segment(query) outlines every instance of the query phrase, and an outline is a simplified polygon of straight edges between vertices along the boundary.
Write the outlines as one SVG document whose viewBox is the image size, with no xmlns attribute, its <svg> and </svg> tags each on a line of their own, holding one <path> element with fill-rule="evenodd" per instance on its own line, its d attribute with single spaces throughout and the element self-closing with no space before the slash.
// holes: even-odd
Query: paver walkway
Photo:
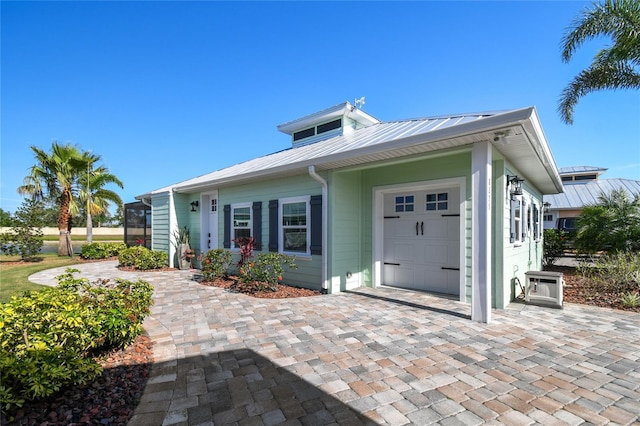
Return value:
<svg viewBox="0 0 640 426">
<path fill-rule="evenodd" d="M 603 424 L 631 424 L 640 422 L 640 314 L 567 304 L 563 310 L 530 306 L 494 311 L 492 324 L 482 324 L 469 321 L 470 306 L 421 293 L 388 289 L 361 289 L 347 293 L 306 298 L 278 300 L 259 299 L 197 284 L 192 280 L 193 272 L 127 273 L 116 270 L 114 262 L 78 265 L 86 278 L 141 277 L 155 285 L 155 304 L 144 326 L 154 342 L 155 363 L 145 393 L 129 425 L 236 425 L 419 424 Z M 49 284 L 60 271 L 50 270 L 29 277 L 34 282 Z"/>
</svg>

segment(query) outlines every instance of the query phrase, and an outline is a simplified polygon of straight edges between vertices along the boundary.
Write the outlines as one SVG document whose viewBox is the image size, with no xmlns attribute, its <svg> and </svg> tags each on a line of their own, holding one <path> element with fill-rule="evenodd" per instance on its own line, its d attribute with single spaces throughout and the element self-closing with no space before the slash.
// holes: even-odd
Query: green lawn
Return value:
<svg viewBox="0 0 640 426">
<path fill-rule="evenodd" d="M 54 253 L 47 253 L 37 255 L 36 261 L 30 262 L 15 262 L 20 260 L 20 256 L 3 256 L 0 259 L 0 303 L 9 301 L 12 295 L 18 294 L 27 290 L 38 290 L 44 287 L 28 281 L 28 276 L 36 272 L 48 269 L 80 263 L 78 256 L 73 259 L 66 257 L 60 257 Z"/>
</svg>

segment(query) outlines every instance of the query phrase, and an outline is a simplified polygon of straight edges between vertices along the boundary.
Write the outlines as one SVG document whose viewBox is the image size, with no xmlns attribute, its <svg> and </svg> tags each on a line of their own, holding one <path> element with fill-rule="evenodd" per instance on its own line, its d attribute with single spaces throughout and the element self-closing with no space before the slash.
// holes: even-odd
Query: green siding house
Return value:
<svg viewBox="0 0 640 426">
<path fill-rule="evenodd" d="M 202 251 L 222 247 L 238 250 L 233 240 L 244 235 L 256 238 L 256 250 L 281 252 L 297 256 L 298 269 L 287 273 L 287 283 L 335 293 L 363 286 L 372 287 L 387 286 L 445 294 L 471 305 L 471 316 L 474 321 L 489 322 L 492 308 L 503 308 L 520 292 L 514 282 L 524 282 L 526 272 L 542 269 L 542 196 L 563 192 L 562 182 L 534 107 L 493 113 L 465 114 L 386 122 L 377 119 L 347 102 L 278 126 L 279 130 L 291 136 L 292 147 L 135 197 L 152 206 L 152 248 L 169 251 L 170 259 L 176 258 L 171 238 L 178 227 L 190 226 L 193 246 Z"/>
</svg>

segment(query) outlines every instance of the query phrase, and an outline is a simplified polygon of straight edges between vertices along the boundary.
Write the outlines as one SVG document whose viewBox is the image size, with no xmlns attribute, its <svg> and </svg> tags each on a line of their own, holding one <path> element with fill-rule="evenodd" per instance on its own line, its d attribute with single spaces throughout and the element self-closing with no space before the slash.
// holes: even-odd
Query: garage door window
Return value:
<svg viewBox="0 0 640 426">
<path fill-rule="evenodd" d="M 406 195 L 404 196 L 395 196 L 395 212 L 414 212 L 414 195 Z"/>
<path fill-rule="evenodd" d="M 430 193 L 426 194 L 426 211 L 437 211 L 448 210 L 448 193 Z"/>
</svg>

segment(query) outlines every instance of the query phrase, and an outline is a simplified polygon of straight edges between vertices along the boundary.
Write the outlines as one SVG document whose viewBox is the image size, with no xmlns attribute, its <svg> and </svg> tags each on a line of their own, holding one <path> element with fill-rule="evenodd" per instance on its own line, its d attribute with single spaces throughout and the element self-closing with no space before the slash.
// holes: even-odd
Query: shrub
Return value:
<svg viewBox="0 0 640 426">
<path fill-rule="evenodd" d="M 640 252 L 621 252 L 604 255 L 596 259 L 594 266 L 581 266 L 579 270 L 583 276 L 590 278 L 607 289 L 619 293 L 635 293 L 640 291 Z"/>
<path fill-rule="evenodd" d="M 622 296 L 620 300 L 623 306 L 629 308 L 635 308 L 639 306 L 640 306 L 640 296 L 638 293 L 634 293 L 628 292 Z"/>
<path fill-rule="evenodd" d="M 88 259 L 107 259 L 119 255 L 121 251 L 125 250 L 127 246 L 124 242 L 112 243 L 95 242 L 95 243 L 86 244 L 82 246 L 81 251 L 81 257 Z"/>
<path fill-rule="evenodd" d="M 202 261 L 202 273 L 205 280 L 210 281 L 215 279 L 224 277 L 228 275 L 228 270 L 232 262 L 232 255 L 229 250 L 221 249 L 208 250 Z"/>
<path fill-rule="evenodd" d="M 607 194 L 601 193 L 598 197 L 598 203 L 593 205 L 586 205 L 578 219 L 578 229 L 575 241 L 575 245 L 579 252 L 591 254 L 601 251 L 611 252 L 630 251 L 640 251 L 640 194 L 636 194 L 632 199 L 626 191 L 620 189 L 616 189 Z"/>
<path fill-rule="evenodd" d="M 255 286 L 255 290 L 260 291 L 277 291 L 278 281 L 282 281 L 282 276 L 286 268 L 296 269 L 295 258 L 290 256 L 279 253 L 259 253 L 255 260 L 246 261 L 239 269 L 239 281 Z"/>
<path fill-rule="evenodd" d="M 25 293 L 22 297 L 15 297 L 8 303 L 0 304 L 0 399 L 3 411 L 23 405 L 25 401 L 49 396 L 66 386 L 87 384 L 102 371 L 91 355 L 99 351 L 129 345 L 142 330 L 142 321 L 149 311 L 153 289 L 149 284 L 143 281 L 134 282 L 119 280 L 112 286 L 108 280 L 99 280 L 92 284 L 83 278 L 77 279 L 72 275 L 78 270 L 69 269 L 57 278 L 60 287 Z"/>
<path fill-rule="evenodd" d="M 563 255 L 565 242 L 564 239 L 566 233 L 552 229 L 545 229 L 543 235 L 543 264 L 546 266 L 552 266 Z"/>
<path fill-rule="evenodd" d="M 83 304 L 91 307 L 101 324 L 100 334 L 97 338 L 101 345 L 107 348 L 122 348 L 132 343 L 138 335 L 142 333 L 142 321 L 150 312 L 150 307 L 153 303 L 152 298 L 153 288 L 148 282 L 141 280 L 134 282 L 118 278 L 114 283 L 109 280 L 100 279 L 91 283 L 85 278 L 76 279 L 73 275 L 77 270 L 68 268 L 65 273 L 56 277 L 60 289 L 78 294 Z"/>
<path fill-rule="evenodd" d="M 75 293 L 51 288 L 40 291 L 27 293 L 19 298 L 14 298 L 8 303 L 0 305 L 0 378 L 0 393 L 3 411 L 15 406 L 22 406 L 25 400 L 47 397 L 68 385 L 81 385 L 93 380 L 101 371 L 100 367 L 88 354 L 89 350 L 96 345 L 96 337 L 99 333 L 100 327 L 99 320 L 90 307 L 83 305 Z"/>
<path fill-rule="evenodd" d="M 168 264 L 168 257 L 167 253 L 159 251 L 153 251 L 141 246 L 132 246 L 134 247 L 129 247 L 121 251 L 118 256 L 118 259 L 121 266 L 131 266 L 136 269 L 143 270 L 158 269 L 163 267 Z"/>
</svg>

